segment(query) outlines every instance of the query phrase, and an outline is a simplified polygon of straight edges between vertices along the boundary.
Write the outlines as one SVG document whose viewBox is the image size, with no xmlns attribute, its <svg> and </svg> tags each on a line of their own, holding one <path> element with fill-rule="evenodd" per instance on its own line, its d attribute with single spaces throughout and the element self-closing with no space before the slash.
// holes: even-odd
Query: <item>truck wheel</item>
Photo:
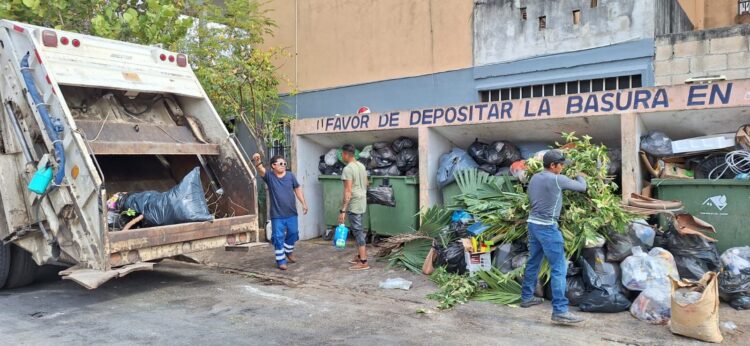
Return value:
<svg viewBox="0 0 750 346">
<path fill-rule="evenodd" d="M 0 243 L 0 289 L 4 287 L 6 283 L 10 269 L 11 251 L 10 245 L 5 245 Z"/>
<path fill-rule="evenodd" d="M 19 247 L 11 244 L 11 256 L 10 269 L 5 288 L 11 289 L 25 286 L 31 284 L 34 280 L 39 267 L 32 258 L 30 253 Z"/>
</svg>

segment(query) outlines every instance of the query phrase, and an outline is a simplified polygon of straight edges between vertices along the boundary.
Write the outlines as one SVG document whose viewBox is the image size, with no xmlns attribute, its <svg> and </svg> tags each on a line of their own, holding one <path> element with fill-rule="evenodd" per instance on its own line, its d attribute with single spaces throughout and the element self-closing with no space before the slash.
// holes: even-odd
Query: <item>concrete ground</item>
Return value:
<svg viewBox="0 0 750 346">
<path fill-rule="evenodd" d="M 231 344 L 286 345 L 293 344 L 320 345 L 466 344 L 487 345 L 521 343 L 525 345 L 672 345 L 695 344 L 699 342 L 671 334 L 667 326 L 655 326 L 636 320 L 627 312 L 616 314 L 582 314 L 589 320 L 582 326 L 562 326 L 550 324 L 550 304 L 524 309 L 471 301 L 450 311 L 435 311 L 436 303 L 424 298 L 436 288 L 425 276 L 385 268 L 385 262 L 374 262 L 371 271 L 349 273 L 347 261 L 353 254 L 352 250 L 336 251 L 326 242 L 301 242 L 297 249 L 301 263 L 291 265 L 290 271 L 280 272 L 274 268 L 272 249 L 268 246 L 252 248 L 249 253 L 217 251 L 203 253 L 193 256 L 204 264 L 192 264 L 168 260 L 158 264 L 154 272 L 138 272 L 108 283 L 95 291 L 88 291 L 71 282 L 55 280 L 16 290 L 0 291 L 0 345 L 94 344 L 222 345 Z M 732 320 L 739 328 L 733 333 L 725 333 L 725 344 L 749 344 L 745 331 L 750 331 L 750 312 L 734 310 L 723 304 L 719 315 L 722 321 Z M 414 282 L 411 291 L 378 289 L 379 281 L 400 276 Z M 424 308 L 428 313 L 417 313 Z"/>
</svg>

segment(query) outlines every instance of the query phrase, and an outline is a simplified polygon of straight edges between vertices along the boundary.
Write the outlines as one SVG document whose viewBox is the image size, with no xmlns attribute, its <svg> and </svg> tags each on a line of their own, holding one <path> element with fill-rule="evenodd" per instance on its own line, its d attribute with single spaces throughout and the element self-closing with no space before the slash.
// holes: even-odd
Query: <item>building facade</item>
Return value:
<svg viewBox="0 0 750 346">
<path fill-rule="evenodd" d="M 270 3 L 269 14 L 278 24 L 277 33 L 266 41 L 268 45 L 283 47 L 288 54 L 277 61 L 279 72 L 286 82 L 282 89 L 288 112 L 299 118 L 354 113 L 364 105 L 374 112 L 535 97 L 659 85 L 679 80 L 672 75 L 689 74 L 683 69 L 685 61 L 677 61 L 677 66 L 668 66 L 669 59 L 680 58 L 673 53 L 666 57 L 667 44 L 676 44 L 675 38 L 665 38 L 701 29 L 730 26 L 742 21 L 737 0 L 446 0 L 277 0 Z M 705 58 L 707 65 L 715 64 L 722 58 Z"/>
</svg>

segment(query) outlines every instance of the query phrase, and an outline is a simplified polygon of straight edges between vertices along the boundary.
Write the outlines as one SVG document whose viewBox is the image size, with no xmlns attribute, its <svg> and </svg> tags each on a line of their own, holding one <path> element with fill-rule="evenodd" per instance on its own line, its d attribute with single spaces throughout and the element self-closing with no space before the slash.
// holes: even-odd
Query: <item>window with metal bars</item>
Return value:
<svg viewBox="0 0 750 346">
<path fill-rule="evenodd" d="M 530 85 L 480 91 L 480 98 L 481 102 L 491 102 L 530 98 L 555 96 L 584 93 L 595 92 L 607 90 L 618 90 L 642 87 L 642 75 L 626 75 L 622 76 L 563 82 L 547 84 Z"/>
</svg>

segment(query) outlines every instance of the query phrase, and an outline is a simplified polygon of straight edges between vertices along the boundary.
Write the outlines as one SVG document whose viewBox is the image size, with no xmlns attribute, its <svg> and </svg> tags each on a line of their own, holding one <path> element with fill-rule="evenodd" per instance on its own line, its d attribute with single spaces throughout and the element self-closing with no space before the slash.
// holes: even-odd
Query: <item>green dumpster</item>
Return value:
<svg viewBox="0 0 750 346">
<path fill-rule="evenodd" d="M 324 209 L 324 220 L 326 228 L 335 228 L 338 224 L 339 211 L 341 210 L 341 205 L 343 198 L 343 184 L 340 175 L 321 175 L 318 179 L 322 185 Z M 363 225 L 366 230 L 370 229 L 369 210 L 364 217 Z M 346 225 L 350 226 L 347 218 Z"/>
<path fill-rule="evenodd" d="M 750 245 L 750 228 L 745 223 L 750 221 L 750 182 L 724 179 L 720 180 L 696 179 L 653 179 L 652 184 L 656 189 L 658 198 L 666 200 L 679 200 L 683 202 L 685 210 L 695 216 L 711 224 L 716 228 L 717 234 L 711 237 L 718 239 L 717 246 L 720 253 L 731 247 L 744 246 Z"/>
<path fill-rule="evenodd" d="M 418 228 L 419 216 L 419 184 L 418 177 L 415 176 L 399 177 L 371 177 L 371 182 L 372 186 L 378 186 L 386 182 L 393 187 L 396 207 L 390 207 L 381 205 L 369 204 L 371 231 L 376 234 L 386 236 L 408 233 L 413 233 Z"/>
<path fill-rule="evenodd" d="M 444 187 L 441 191 L 442 192 L 443 204 L 445 206 L 451 206 L 455 204 L 455 197 L 461 194 L 461 191 L 456 181 L 454 181 Z M 496 176 L 505 188 L 505 180 L 508 179 L 514 185 L 518 180 L 517 178 L 510 176 Z M 506 187 L 504 190 L 508 190 Z"/>
</svg>

